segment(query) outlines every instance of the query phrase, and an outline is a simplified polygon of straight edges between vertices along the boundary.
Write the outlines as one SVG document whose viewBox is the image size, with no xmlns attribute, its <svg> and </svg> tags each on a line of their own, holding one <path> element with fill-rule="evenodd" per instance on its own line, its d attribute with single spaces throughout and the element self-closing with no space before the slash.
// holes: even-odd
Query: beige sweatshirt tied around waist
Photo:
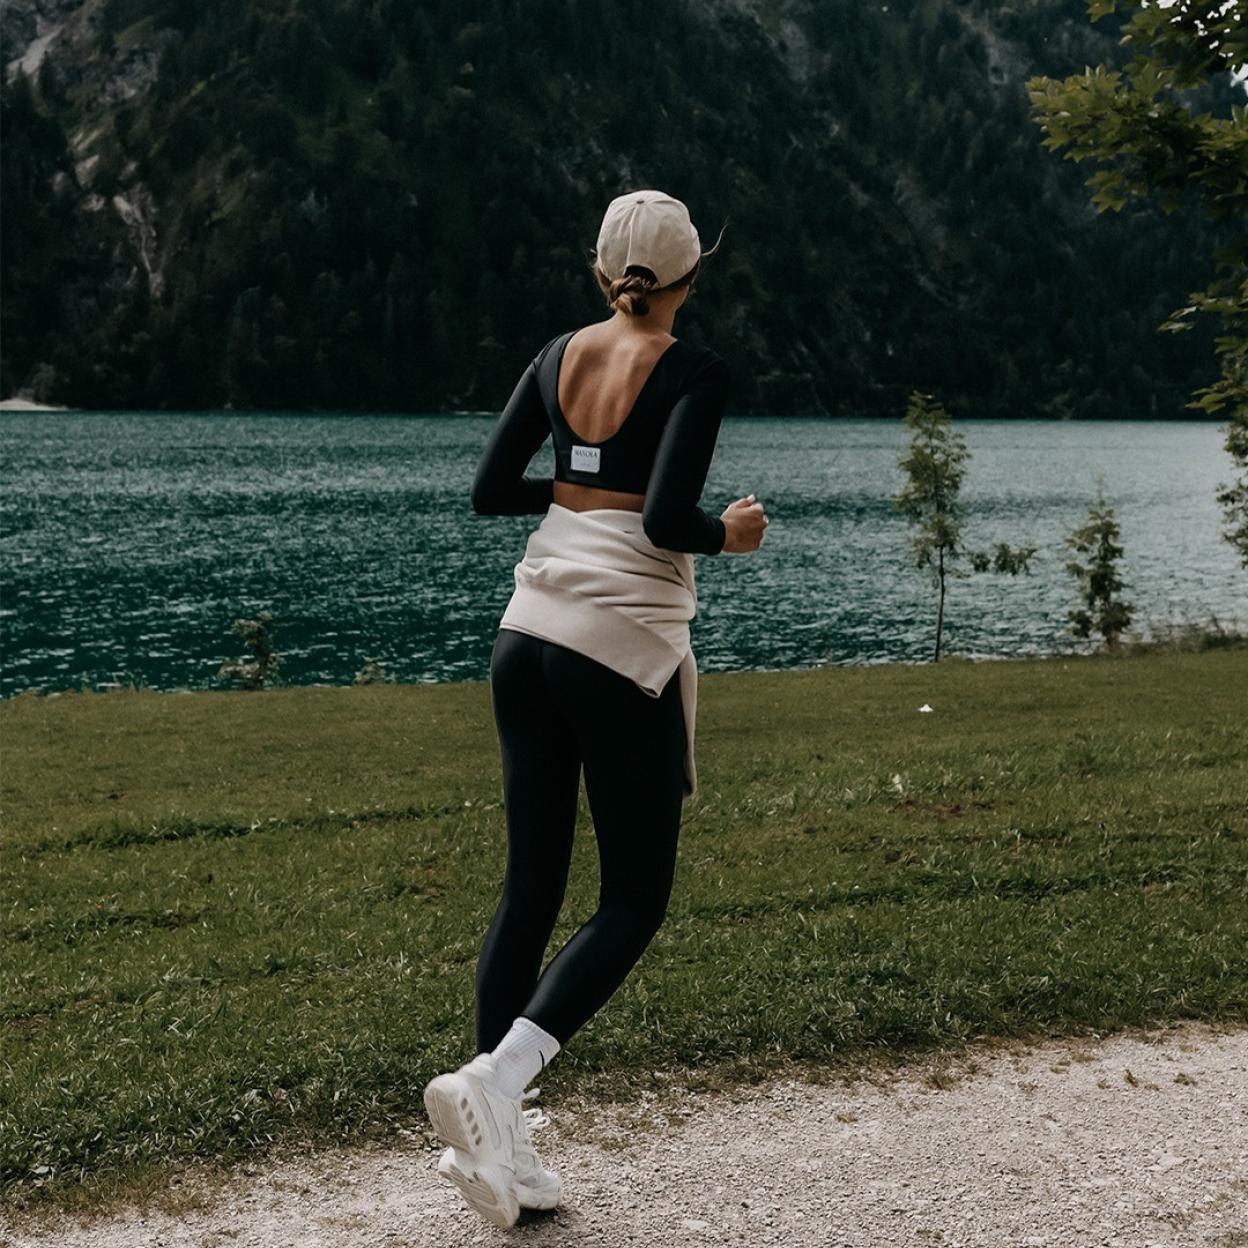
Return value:
<svg viewBox="0 0 1248 1248">
<path fill-rule="evenodd" d="M 685 725 L 685 800 L 697 790 L 694 748 L 698 667 L 691 648 L 689 623 L 698 610 L 692 554 L 658 548 L 646 537 L 640 513 L 625 509 L 597 508 L 581 512 L 552 503 L 537 529 L 530 534 L 523 559 L 514 566 L 515 589 L 499 624 L 579 651 L 633 681 L 646 693 L 657 699 L 674 672 L 678 672 Z"/>
</svg>

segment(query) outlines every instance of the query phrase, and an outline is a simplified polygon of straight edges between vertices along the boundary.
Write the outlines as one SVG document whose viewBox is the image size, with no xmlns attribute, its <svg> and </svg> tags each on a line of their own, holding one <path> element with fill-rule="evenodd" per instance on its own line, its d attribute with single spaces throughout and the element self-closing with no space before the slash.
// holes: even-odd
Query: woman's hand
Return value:
<svg viewBox="0 0 1248 1248">
<path fill-rule="evenodd" d="M 761 502 L 757 501 L 752 493 L 745 497 L 737 499 L 725 509 L 720 518 L 725 523 L 726 533 L 722 553 L 747 553 L 758 549 L 763 539 L 768 520 Z"/>
</svg>

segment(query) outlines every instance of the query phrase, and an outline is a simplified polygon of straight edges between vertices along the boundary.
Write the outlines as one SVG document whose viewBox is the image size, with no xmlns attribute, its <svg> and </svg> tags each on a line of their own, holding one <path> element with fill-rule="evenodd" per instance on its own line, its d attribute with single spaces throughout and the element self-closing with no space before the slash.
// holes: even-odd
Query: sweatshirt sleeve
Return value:
<svg viewBox="0 0 1248 1248">
<path fill-rule="evenodd" d="M 722 551 L 727 535 L 723 520 L 702 510 L 698 504 L 712 460 L 729 390 L 730 375 L 726 362 L 717 354 L 674 405 L 662 434 L 647 487 L 642 526 L 651 542 L 662 549 L 715 555 Z"/>
<path fill-rule="evenodd" d="M 547 511 L 553 499 L 553 477 L 527 477 L 524 472 L 532 457 L 550 435 L 552 427 L 539 391 L 535 359 L 526 368 L 488 438 L 478 463 L 471 489 L 473 511 L 482 515 L 540 514 Z"/>
</svg>

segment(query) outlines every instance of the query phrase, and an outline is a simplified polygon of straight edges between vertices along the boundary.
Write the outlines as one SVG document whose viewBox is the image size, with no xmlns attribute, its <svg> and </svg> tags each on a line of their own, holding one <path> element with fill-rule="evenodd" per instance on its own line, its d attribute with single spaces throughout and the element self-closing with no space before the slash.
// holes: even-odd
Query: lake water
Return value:
<svg viewBox="0 0 1248 1248">
<path fill-rule="evenodd" d="M 469 505 L 469 484 L 493 416 L 408 414 L 90 413 L 1 413 L 0 612 L 3 644 L 1 694 L 140 681 L 156 689 L 225 687 L 215 674 L 223 660 L 243 655 L 232 619 L 272 610 L 281 684 L 349 683 L 370 656 L 401 681 L 482 679 L 524 543 L 540 517 L 477 517 Z M 1143 631 L 1189 619 L 1248 625 L 1248 575 L 1225 540 L 1214 488 L 1233 474 L 1219 422 L 955 421 L 971 452 L 962 489 L 967 544 L 984 549 L 996 541 L 1041 546 L 1030 576 L 977 575 L 950 583 L 944 649 L 979 657 L 1042 654 L 1080 647 L 1065 635 L 1065 612 L 1075 602 L 1061 539 L 1086 518 L 1100 473 L 1123 530 L 1125 591 Z M 904 482 L 897 462 L 908 441 L 902 421 L 729 418 L 725 421 L 702 505 L 716 514 L 736 496 L 756 491 L 772 517 L 762 549 L 755 554 L 696 557 L 700 611 L 692 626 L 701 671 L 923 660 L 931 653 L 936 593 L 910 560 L 911 530 L 888 501 Z M 528 471 L 549 476 L 554 460 L 547 442 Z"/>
</svg>

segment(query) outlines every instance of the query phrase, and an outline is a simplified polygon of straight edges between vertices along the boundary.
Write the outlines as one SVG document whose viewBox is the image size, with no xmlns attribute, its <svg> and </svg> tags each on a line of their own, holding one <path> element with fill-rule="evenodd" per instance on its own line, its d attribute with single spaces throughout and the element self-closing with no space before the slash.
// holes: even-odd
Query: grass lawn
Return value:
<svg viewBox="0 0 1248 1248">
<path fill-rule="evenodd" d="M 988 1037 L 1033 1037 L 1193 1018 L 1248 1019 L 1248 648 L 1180 653 L 703 675 L 698 703 L 699 794 L 687 806 L 669 919 L 624 986 L 570 1043 L 542 1082 L 545 1105 L 575 1093 L 626 1097 L 672 1068 L 709 1080 L 751 1079 L 794 1060 L 818 1068 Z M 172 694 L 131 691 L 17 697 L 2 703 L 3 962 L 0 966 L 0 1175 L 7 1197 L 38 1201 L 90 1183 L 139 1183 L 155 1164 L 186 1156 L 236 1157 L 272 1141 L 340 1140 L 423 1121 L 423 1083 L 472 1056 L 475 954 L 496 902 L 506 854 L 497 747 L 485 682 Z M 584 793 L 569 895 L 550 953 L 593 911 L 599 881 Z"/>
</svg>

